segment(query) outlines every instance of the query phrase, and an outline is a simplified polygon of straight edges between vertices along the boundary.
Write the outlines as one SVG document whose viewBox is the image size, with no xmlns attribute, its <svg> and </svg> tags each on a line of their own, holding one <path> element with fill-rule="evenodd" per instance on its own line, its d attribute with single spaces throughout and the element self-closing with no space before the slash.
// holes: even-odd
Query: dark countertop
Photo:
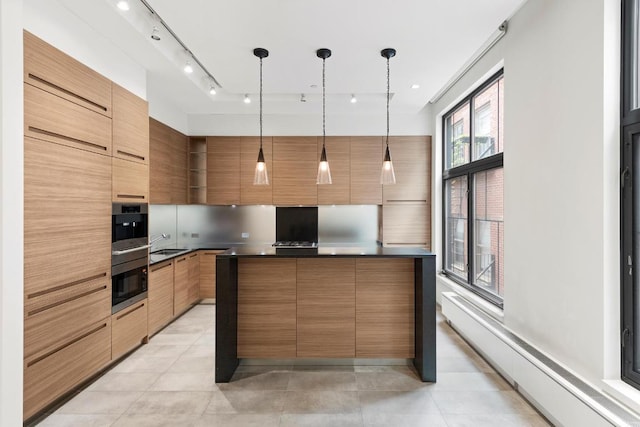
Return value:
<svg viewBox="0 0 640 427">
<path fill-rule="evenodd" d="M 328 246 L 320 245 L 316 248 L 275 248 L 271 246 L 262 246 L 251 246 L 233 247 L 218 256 L 221 257 L 254 257 L 275 256 L 300 258 L 311 257 L 355 257 L 362 256 L 385 257 L 394 257 L 415 258 L 436 256 L 425 249 L 414 247 L 383 247 L 375 245 L 349 246 Z"/>
</svg>

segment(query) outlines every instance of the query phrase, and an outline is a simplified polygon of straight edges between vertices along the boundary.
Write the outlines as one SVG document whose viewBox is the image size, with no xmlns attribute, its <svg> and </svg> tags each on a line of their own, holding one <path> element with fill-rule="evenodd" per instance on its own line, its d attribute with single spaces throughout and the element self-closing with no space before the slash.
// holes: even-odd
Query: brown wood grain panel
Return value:
<svg viewBox="0 0 640 427">
<path fill-rule="evenodd" d="M 200 298 L 216 298 L 216 255 L 224 251 L 218 250 L 204 250 L 199 252 L 200 268 Z"/>
<path fill-rule="evenodd" d="M 188 155 L 189 143 L 187 136 L 179 132 L 172 129 L 170 142 L 171 144 L 171 164 L 170 171 L 171 204 L 188 204 Z"/>
<path fill-rule="evenodd" d="M 424 203 L 396 203 L 384 205 L 382 211 L 383 233 L 382 232 L 384 246 L 418 246 L 430 249 L 431 245 L 431 235 L 430 208 L 428 204 Z"/>
<path fill-rule="evenodd" d="M 154 265 L 150 267 L 148 291 L 148 329 L 149 335 L 156 333 L 173 319 L 174 289 L 174 264 L 172 260 Z"/>
<path fill-rule="evenodd" d="M 24 84 L 24 135 L 30 137 L 60 144 L 105 155 L 112 155 L 112 138 L 111 119 L 70 102 L 62 98 L 28 84 Z"/>
<path fill-rule="evenodd" d="M 431 136 L 394 136 L 389 138 L 390 149 L 396 177 L 396 185 L 385 185 L 383 191 L 383 200 L 384 204 L 399 201 L 420 201 L 430 203 L 431 147 Z"/>
<path fill-rule="evenodd" d="M 240 138 L 241 150 L 240 175 L 240 203 L 243 205 L 273 205 L 273 173 L 272 150 L 272 137 L 263 137 L 263 153 L 269 179 L 269 185 L 253 185 L 255 170 L 260 144 L 259 137 L 244 137 Z"/>
<path fill-rule="evenodd" d="M 148 203 L 149 197 L 149 168 L 146 164 L 129 161 L 114 157 L 112 160 L 112 197 L 114 202 L 129 202 Z"/>
<path fill-rule="evenodd" d="M 367 136 L 357 137 L 351 136 L 350 141 L 351 150 L 350 153 L 350 191 L 351 195 L 350 200 L 351 204 L 373 204 L 378 205 L 382 204 L 382 186 L 380 183 L 380 174 L 382 166 L 383 152 L 382 137 L 376 136 Z"/>
<path fill-rule="evenodd" d="M 188 185 L 189 189 L 188 194 L 188 204 L 206 204 L 207 189 L 207 148 L 206 137 L 189 137 L 188 170 Z"/>
<path fill-rule="evenodd" d="M 24 341 L 24 357 L 29 358 L 45 354 L 88 325 L 103 319 L 111 314 L 111 278 L 106 275 L 101 275 L 100 277 L 65 289 L 46 293 L 40 296 L 25 300 Z"/>
<path fill-rule="evenodd" d="M 316 182 L 318 163 L 317 144 L 316 137 L 273 137 L 273 205 L 317 205 L 317 186 Z"/>
<path fill-rule="evenodd" d="M 190 305 L 197 303 L 200 298 L 200 266 L 199 253 L 195 252 L 188 254 L 188 280 L 189 284 L 188 301 Z"/>
<path fill-rule="evenodd" d="M 355 258 L 333 258 L 329 259 L 311 258 L 298 258 L 297 263 L 297 357 L 355 357 Z"/>
<path fill-rule="evenodd" d="M 116 84 L 112 82 L 112 90 L 113 112 L 112 119 L 113 141 L 113 156 L 123 159 L 148 164 L 149 162 L 149 127 L 148 104 L 145 100 L 137 96 Z"/>
<path fill-rule="evenodd" d="M 207 203 L 213 205 L 231 205 L 240 203 L 240 155 L 241 137 L 207 137 Z"/>
<path fill-rule="evenodd" d="M 183 312 L 190 306 L 189 299 L 189 265 L 188 258 L 187 255 L 175 258 L 174 263 L 174 317 L 177 316 Z"/>
<path fill-rule="evenodd" d="M 58 398 L 87 379 L 109 363 L 111 359 L 111 320 L 110 316 L 101 321 L 91 324 L 70 340 L 60 345 L 56 351 L 43 358 L 25 359 L 24 371 L 23 398 L 24 405 L 23 410 L 24 419 L 31 417 Z"/>
<path fill-rule="evenodd" d="M 415 354 L 414 271 L 414 259 L 356 259 L 356 357 L 369 358 L 413 358 Z"/>
<path fill-rule="evenodd" d="M 188 147 L 188 137 L 177 131 L 150 117 L 149 122 L 149 132 L 150 136 L 149 149 L 150 203 L 157 204 L 187 204 L 188 159 L 187 155 Z"/>
<path fill-rule="evenodd" d="M 296 357 L 296 259 L 238 259 L 238 358 L 285 358 Z"/>
<path fill-rule="evenodd" d="M 70 286 L 79 281 L 86 281 L 88 277 L 111 276 L 111 158 L 72 148 L 25 137 L 24 146 L 24 281 L 25 302 L 41 292 Z M 78 218 L 82 218 L 82 226 L 78 227 Z"/>
<path fill-rule="evenodd" d="M 350 165 L 350 137 L 326 137 L 326 145 L 327 157 L 330 168 L 332 179 L 332 184 L 328 185 L 317 185 L 318 199 L 318 205 L 324 205 L 341 204 L 346 205 L 350 204 L 350 184 L 351 180 Z M 317 155 L 319 160 L 322 150 L 322 137 L 317 137 Z"/>
<path fill-rule="evenodd" d="M 112 343 L 112 360 L 116 360 L 141 344 L 148 334 L 147 324 L 148 314 L 148 305 L 147 298 L 112 315 L 111 320 L 112 331 L 111 335 Z"/>
<path fill-rule="evenodd" d="M 77 104 L 111 118 L 111 82 L 103 76 L 28 32 L 24 30 L 23 34 L 24 50 L 24 82 L 28 83 Z"/>
</svg>

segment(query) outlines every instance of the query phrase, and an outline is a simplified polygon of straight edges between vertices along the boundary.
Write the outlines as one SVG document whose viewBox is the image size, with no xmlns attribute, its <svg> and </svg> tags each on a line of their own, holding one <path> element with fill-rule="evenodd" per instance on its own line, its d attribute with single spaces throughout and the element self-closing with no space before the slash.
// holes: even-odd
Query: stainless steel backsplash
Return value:
<svg viewBox="0 0 640 427">
<path fill-rule="evenodd" d="M 275 206 L 236 206 L 176 205 L 149 205 L 149 231 L 151 239 L 164 233 L 171 235 L 169 239 L 156 242 L 151 250 L 174 247 L 204 247 L 225 246 L 235 244 L 272 244 L 275 240 Z M 329 244 L 372 244 L 378 239 L 378 207 L 374 205 L 352 205 L 348 206 L 318 206 L 318 223 L 319 243 Z"/>
</svg>

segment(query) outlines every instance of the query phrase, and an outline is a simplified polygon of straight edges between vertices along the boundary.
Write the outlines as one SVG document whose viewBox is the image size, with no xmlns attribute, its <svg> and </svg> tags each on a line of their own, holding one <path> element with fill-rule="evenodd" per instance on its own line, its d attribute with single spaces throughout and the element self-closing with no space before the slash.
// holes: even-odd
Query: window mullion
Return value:
<svg viewBox="0 0 640 427">
<path fill-rule="evenodd" d="M 474 262 L 473 240 L 474 224 L 474 213 L 473 209 L 474 203 L 473 189 L 474 183 L 474 176 L 470 172 L 467 176 L 467 231 L 468 235 L 467 240 L 467 256 L 468 284 L 473 285 L 475 281 L 473 280 Z"/>
</svg>

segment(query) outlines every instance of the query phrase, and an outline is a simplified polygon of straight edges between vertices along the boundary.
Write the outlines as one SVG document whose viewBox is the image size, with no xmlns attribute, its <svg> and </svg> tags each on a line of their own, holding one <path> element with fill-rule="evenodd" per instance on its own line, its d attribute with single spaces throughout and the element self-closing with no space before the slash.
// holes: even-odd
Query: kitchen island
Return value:
<svg viewBox="0 0 640 427">
<path fill-rule="evenodd" d="M 267 246 L 233 247 L 216 257 L 216 351 L 215 382 L 221 383 L 230 381 L 241 359 L 332 359 L 338 362 L 357 363 L 357 359 L 380 360 L 382 364 L 390 359 L 411 359 L 422 381 L 436 382 L 435 287 L 435 255 L 421 248 L 389 248 L 377 246 L 299 248 L 275 248 Z"/>
</svg>

